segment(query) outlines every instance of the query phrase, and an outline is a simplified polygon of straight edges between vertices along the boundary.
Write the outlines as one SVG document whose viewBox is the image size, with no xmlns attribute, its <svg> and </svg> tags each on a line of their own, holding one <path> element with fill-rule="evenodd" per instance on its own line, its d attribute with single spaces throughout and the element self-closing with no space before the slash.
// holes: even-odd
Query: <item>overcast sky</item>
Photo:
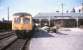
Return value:
<svg viewBox="0 0 83 50">
<path fill-rule="evenodd" d="M 35 16 L 37 13 L 42 12 L 56 12 L 56 10 L 59 10 L 61 13 L 61 4 L 63 1 L 63 5 L 64 9 L 63 7 L 65 13 L 66 10 L 70 10 L 74 7 L 76 7 L 77 10 L 78 6 L 80 6 L 80 5 L 82 1 L 83 0 L 0 0 L 0 20 L 4 17 L 6 20 L 7 18 L 7 7 L 10 7 L 10 20 L 12 18 L 12 14 L 16 12 L 27 12 L 32 14 L 32 16 Z"/>
</svg>

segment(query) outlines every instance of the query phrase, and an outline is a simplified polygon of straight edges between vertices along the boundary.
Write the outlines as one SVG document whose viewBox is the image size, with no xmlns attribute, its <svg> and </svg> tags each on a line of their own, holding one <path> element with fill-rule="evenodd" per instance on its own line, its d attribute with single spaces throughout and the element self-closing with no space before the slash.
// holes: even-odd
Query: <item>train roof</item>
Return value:
<svg viewBox="0 0 83 50">
<path fill-rule="evenodd" d="M 13 16 L 31 16 L 31 14 L 25 12 L 22 12 L 18 13 L 14 13 Z"/>
</svg>

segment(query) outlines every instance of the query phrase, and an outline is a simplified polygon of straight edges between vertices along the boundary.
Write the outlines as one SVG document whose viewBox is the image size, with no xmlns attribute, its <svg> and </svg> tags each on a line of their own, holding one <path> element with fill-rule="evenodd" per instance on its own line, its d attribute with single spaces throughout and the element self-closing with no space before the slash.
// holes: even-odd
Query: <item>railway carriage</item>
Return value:
<svg viewBox="0 0 83 50">
<path fill-rule="evenodd" d="M 12 26 L 12 30 L 15 32 L 16 32 L 17 37 L 20 38 L 30 37 L 32 33 L 29 32 L 32 32 L 34 29 L 34 24 L 32 19 L 32 15 L 28 13 L 20 12 L 21 13 L 17 13 L 13 14 Z"/>
</svg>

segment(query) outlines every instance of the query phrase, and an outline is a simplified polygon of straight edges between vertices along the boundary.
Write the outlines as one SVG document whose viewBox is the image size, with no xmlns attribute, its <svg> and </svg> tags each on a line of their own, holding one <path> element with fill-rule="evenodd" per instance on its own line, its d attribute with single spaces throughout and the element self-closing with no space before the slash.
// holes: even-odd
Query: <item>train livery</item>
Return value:
<svg viewBox="0 0 83 50">
<path fill-rule="evenodd" d="M 32 32 L 34 30 L 34 26 L 32 18 L 32 15 L 28 13 L 22 12 L 18 13 L 14 13 L 13 16 L 12 25 L 12 29 L 16 34 L 18 38 L 23 38 L 28 37 L 33 33 L 29 33 Z"/>
</svg>

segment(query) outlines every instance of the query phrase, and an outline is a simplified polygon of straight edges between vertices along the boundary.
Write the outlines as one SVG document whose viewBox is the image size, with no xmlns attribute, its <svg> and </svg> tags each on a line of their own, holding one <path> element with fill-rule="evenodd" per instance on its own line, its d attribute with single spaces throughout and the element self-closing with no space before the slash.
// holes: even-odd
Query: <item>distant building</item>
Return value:
<svg viewBox="0 0 83 50">
<path fill-rule="evenodd" d="M 5 21 L 0 21 L 0 30 L 7 30 L 5 31 L 11 30 L 12 26 L 12 21 L 4 20 Z"/>
</svg>

